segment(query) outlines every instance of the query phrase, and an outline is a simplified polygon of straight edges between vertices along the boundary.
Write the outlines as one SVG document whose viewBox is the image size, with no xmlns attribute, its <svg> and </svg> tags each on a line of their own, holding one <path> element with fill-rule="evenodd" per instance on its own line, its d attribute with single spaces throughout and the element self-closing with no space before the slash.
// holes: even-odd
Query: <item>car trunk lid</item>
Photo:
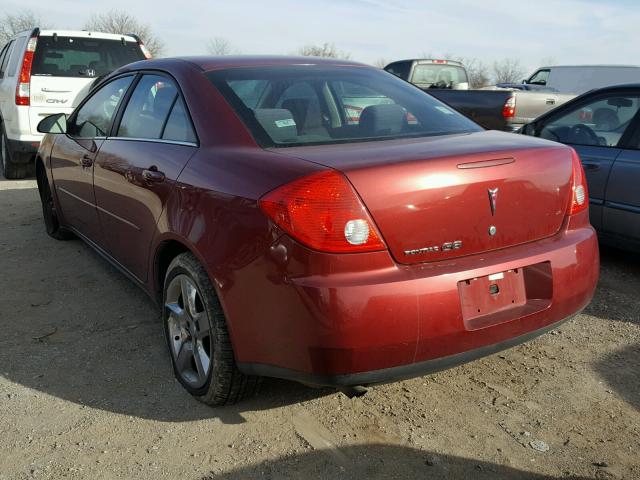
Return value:
<svg viewBox="0 0 640 480">
<path fill-rule="evenodd" d="M 498 132 L 480 132 L 474 134 L 314 147 L 298 147 L 279 151 L 342 171 L 353 185 L 365 204 L 396 261 L 405 264 L 443 260 L 504 248 L 537 240 L 554 235 L 561 227 L 567 210 L 571 186 L 571 154 L 568 148 L 536 139 Z"/>
</svg>

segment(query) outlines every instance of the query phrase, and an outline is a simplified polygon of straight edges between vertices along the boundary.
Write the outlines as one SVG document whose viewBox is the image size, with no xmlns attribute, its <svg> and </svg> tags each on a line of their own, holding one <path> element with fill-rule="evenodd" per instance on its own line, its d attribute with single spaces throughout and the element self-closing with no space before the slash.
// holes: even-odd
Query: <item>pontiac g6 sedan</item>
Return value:
<svg viewBox="0 0 640 480">
<path fill-rule="evenodd" d="M 599 273 L 597 238 L 589 223 L 587 189 L 583 170 L 572 148 L 544 140 L 485 130 L 424 92 L 383 71 L 347 61 L 274 57 L 224 57 L 150 60 L 129 65 L 111 74 L 68 117 L 57 115 L 45 118 L 38 129 L 48 133 L 37 154 L 37 177 L 47 232 L 57 240 L 78 235 L 143 288 L 162 308 L 162 319 L 176 377 L 191 394 L 210 405 L 230 404 L 251 393 L 262 375 L 346 390 L 421 375 L 465 362 L 529 340 L 579 312 L 591 300 Z"/>
</svg>

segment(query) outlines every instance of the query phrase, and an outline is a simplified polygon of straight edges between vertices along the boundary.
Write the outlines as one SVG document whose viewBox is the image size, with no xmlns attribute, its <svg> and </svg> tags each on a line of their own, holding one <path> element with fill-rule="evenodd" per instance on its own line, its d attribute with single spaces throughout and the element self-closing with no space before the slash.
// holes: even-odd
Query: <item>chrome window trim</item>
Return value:
<svg viewBox="0 0 640 480">
<path fill-rule="evenodd" d="M 160 139 L 139 138 L 131 137 L 126 137 L 115 136 L 111 137 L 106 137 L 107 140 L 114 140 L 133 141 L 150 142 L 154 143 L 171 144 L 185 146 L 198 147 L 198 144 L 193 142 L 187 142 L 170 140 Z"/>
</svg>

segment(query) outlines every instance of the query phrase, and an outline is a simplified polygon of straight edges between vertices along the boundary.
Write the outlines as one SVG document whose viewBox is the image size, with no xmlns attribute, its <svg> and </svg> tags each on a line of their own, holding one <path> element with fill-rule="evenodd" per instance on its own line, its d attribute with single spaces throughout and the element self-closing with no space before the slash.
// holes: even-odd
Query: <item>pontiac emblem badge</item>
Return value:
<svg viewBox="0 0 640 480">
<path fill-rule="evenodd" d="M 496 211 L 496 205 L 498 192 L 499 188 L 494 188 L 492 189 L 488 189 L 488 193 L 490 204 L 490 205 L 492 216 L 494 216 Z"/>
</svg>

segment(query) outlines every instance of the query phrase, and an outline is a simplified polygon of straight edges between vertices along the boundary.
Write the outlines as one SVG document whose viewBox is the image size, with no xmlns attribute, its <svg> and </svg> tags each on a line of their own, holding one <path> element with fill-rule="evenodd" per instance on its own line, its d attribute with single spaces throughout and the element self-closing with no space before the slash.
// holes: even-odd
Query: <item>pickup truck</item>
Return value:
<svg viewBox="0 0 640 480">
<path fill-rule="evenodd" d="M 477 90 L 468 90 L 468 76 L 462 64 L 448 60 L 414 59 L 394 62 L 386 66 L 385 70 L 411 83 L 447 104 L 478 123 L 486 129 L 512 131 L 516 131 L 524 125 L 532 121 L 537 117 L 575 97 L 575 94 L 564 94 L 553 91 L 525 91 L 515 88 L 489 87 Z"/>
</svg>

